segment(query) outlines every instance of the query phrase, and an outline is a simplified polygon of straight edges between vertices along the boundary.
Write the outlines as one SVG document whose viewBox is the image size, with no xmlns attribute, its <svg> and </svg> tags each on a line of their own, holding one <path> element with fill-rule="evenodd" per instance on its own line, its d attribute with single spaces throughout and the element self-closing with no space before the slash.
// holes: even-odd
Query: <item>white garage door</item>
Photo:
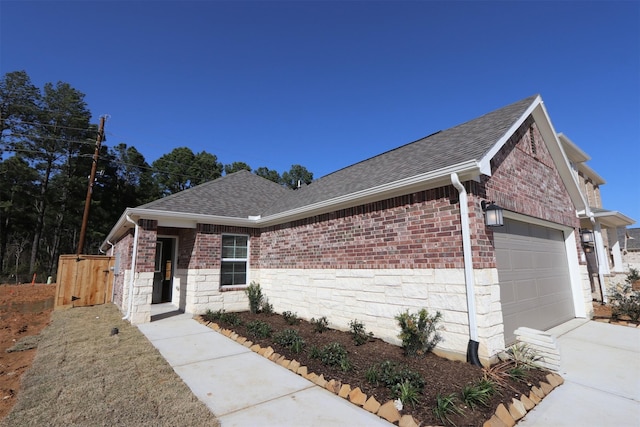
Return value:
<svg viewBox="0 0 640 427">
<path fill-rule="evenodd" d="M 513 220 L 505 219 L 505 226 L 494 229 L 495 245 L 500 287 L 504 326 L 505 344 L 509 345 L 515 342 L 514 330 L 519 327 L 524 326 L 540 330 L 548 329 L 575 317 L 563 232 L 558 230 Z"/>
</svg>

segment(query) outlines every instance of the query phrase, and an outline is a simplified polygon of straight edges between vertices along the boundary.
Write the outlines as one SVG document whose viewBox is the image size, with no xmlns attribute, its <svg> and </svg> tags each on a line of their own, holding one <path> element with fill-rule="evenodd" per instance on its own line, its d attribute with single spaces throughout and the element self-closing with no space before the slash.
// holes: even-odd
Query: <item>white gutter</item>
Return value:
<svg viewBox="0 0 640 427">
<path fill-rule="evenodd" d="M 589 210 L 588 215 L 593 227 L 594 237 L 594 246 L 596 253 L 596 257 L 598 264 L 598 276 L 602 298 L 602 303 L 606 304 L 608 301 L 604 279 L 604 272 L 605 264 L 608 260 L 604 259 L 604 254 L 603 252 L 604 246 L 601 233 L 601 229 L 600 225 L 598 221 L 596 221 L 594 213 Z"/>
<path fill-rule="evenodd" d="M 448 177 L 452 173 L 457 173 L 464 179 L 476 179 L 480 173 L 480 164 L 475 160 L 470 160 L 433 171 L 347 194 L 268 216 L 252 215 L 245 218 L 210 215 L 139 208 L 127 208 L 111 231 L 103 242 L 101 248 L 105 245 L 107 240 L 118 240 L 124 229 L 126 222 L 131 222 L 127 217 L 133 216 L 161 221 L 166 220 L 175 220 L 191 222 L 194 227 L 196 223 L 211 224 L 245 227 L 265 227 L 340 209 L 357 203 L 362 204 L 385 197 L 392 197 L 397 194 L 406 194 L 414 190 L 423 189 L 426 184 L 441 183 L 448 186 L 449 181 Z"/>
<path fill-rule="evenodd" d="M 134 237 L 134 242 L 132 254 L 131 271 L 131 277 L 129 287 L 129 292 L 128 309 L 126 314 L 123 318 L 123 320 L 129 320 L 132 313 L 133 303 L 133 290 L 135 283 L 135 269 L 136 265 L 137 251 L 139 231 L 139 225 L 134 221 L 133 221 L 129 215 L 126 215 L 126 220 L 134 224 L 135 228 Z"/>
<path fill-rule="evenodd" d="M 115 291 L 115 284 L 116 278 L 115 274 L 114 274 L 112 282 L 112 290 L 111 301 L 115 300 L 114 299 Z M 113 256 L 114 254 L 114 250 L 115 244 L 114 244 L 110 241 L 108 240 L 105 242 L 111 246 L 110 252 L 111 252 L 109 256 Z"/>
<path fill-rule="evenodd" d="M 476 365 L 480 365 L 477 353 L 478 345 L 478 334 L 476 318 L 475 291 L 475 286 L 473 274 L 473 269 L 469 220 L 469 216 L 468 199 L 466 190 L 460 181 L 458 176 L 455 172 L 450 175 L 452 183 L 459 193 L 460 216 L 461 222 L 465 281 L 468 311 L 470 341 L 468 346 L 467 355 L 467 361 Z"/>
</svg>

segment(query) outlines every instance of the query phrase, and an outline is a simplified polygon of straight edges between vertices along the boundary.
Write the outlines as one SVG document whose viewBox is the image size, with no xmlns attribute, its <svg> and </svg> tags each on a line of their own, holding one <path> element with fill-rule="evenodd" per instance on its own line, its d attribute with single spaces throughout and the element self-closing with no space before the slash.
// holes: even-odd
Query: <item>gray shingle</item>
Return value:
<svg viewBox="0 0 640 427">
<path fill-rule="evenodd" d="M 478 118 L 399 147 L 332 173 L 294 191 L 243 170 L 141 206 L 140 208 L 178 212 L 244 218 L 255 215 L 267 216 L 339 197 L 468 161 L 481 159 L 523 114 L 536 98 L 535 95 L 484 115 Z"/>
<path fill-rule="evenodd" d="M 259 215 L 277 200 L 294 191 L 244 170 L 231 174 L 154 201 L 139 207 L 140 208 L 167 211 L 244 218 L 255 215 Z"/>
<path fill-rule="evenodd" d="M 264 212 L 264 216 L 278 213 L 335 198 L 432 171 L 471 160 L 480 160 L 524 113 L 538 95 L 534 95 L 465 123 L 402 146 L 327 175 L 296 191 L 283 198 Z"/>
</svg>

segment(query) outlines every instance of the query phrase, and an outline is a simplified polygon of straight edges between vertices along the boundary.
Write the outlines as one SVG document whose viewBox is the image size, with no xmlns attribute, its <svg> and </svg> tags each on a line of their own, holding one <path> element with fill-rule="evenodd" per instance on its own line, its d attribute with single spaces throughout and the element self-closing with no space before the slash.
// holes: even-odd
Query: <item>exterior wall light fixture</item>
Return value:
<svg viewBox="0 0 640 427">
<path fill-rule="evenodd" d="M 493 201 L 489 202 L 483 200 L 481 203 L 482 210 L 485 212 L 485 222 L 486 226 L 491 227 L 499 227 L 504 225 L 503 213 L 503 209 L 499 206 L 495 205 Z"/>
<path fill-rule="evenodd" d="M 593 231 L 592 231 L 588 229 L 583 229 L 581 230 L 580 231 L 581 241 L 585 253 L 589 253 L 593 252 L 594 246 L 594 236 Z"/>
</svg>

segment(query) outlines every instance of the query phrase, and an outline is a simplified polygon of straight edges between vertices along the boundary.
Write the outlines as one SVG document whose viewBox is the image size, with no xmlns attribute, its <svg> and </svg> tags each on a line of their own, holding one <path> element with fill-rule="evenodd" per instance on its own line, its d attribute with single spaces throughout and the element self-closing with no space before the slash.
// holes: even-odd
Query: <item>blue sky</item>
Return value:
<svg viewBox="0 0 640 427">
<path fill-rule="evenodd" d="M 395 147 L 458 124 L 534 94 L 541 94 L 556 130 L 567 135 L 593 158 L 588 164 L 608 181 L 602 189 L 605 208 L 618 210 L 640 222 L 640 188 L 636 182 L 640 155 L 640 1 L 615 1 L 472 1 L 286 1 L 0 1 L 0 73 L 24 69 L 39 88 L 46 82 L 65 81 L 84 93 L 96 124 L 100 115 L 110 114 L 106 129 L 109 146 L 123 141 L 142 152 L 149 163 L 180 145 L 215 154 L 221 162 L 245 161 L 255 168 L 263 166 L 283 172 L 295 163 L 306 166 L 316 178 Z"/>
</svg>

